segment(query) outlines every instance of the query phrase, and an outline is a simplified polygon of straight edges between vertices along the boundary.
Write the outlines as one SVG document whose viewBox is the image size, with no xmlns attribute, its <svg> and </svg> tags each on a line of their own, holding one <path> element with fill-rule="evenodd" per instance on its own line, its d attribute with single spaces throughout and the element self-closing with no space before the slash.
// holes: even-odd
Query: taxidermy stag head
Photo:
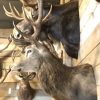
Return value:
<svg viewBox="0 0 100 100">
<path fill-rule="evenodd" d="M 24 14 L 22 13 L 20 14 L 16 8 L 9 3 L 9 6 L 11 10 L 11 12 L 7 11 L 5 7 L 6 6 L 3 6 L 5 13 L 8 17 L 12 17 L 22 22 L 19 22 L 16 26 L 14 22 L 13 23 L 14 28 L 13 31 L 12 37 L 14 41 L 14 43 L 21 46 L 22 45 L 29 45 L 30 43 L 30 41 L 29 43 L 23 35 L 29 36 L 33 34 L 34 32 L 32 25 L 26 20 Z M 30 9 L 29 7 L 28 9 Z M 23 10 L 23 7 L 22 8 Z"/>
<path fill-rule="evenodd" d="M 37 38 L 38 37 L 39 39 L 40 34 L 45 33 L 42 35 L 46 36 L 50 36 L 49 35 L 53 37 L 57 40 L 61 42 L 63 45 L 65 50 L 68 54 L 70 56 L 74 58 L 77 58 L 78 57 L 78 53 L 80 40 L 80 34 L 79 19 L 78 2 L 76 1 L 72 1 L 74 2 L 69 2 L 65 4 L 57 6 L 53 6 L 49 15 L 47 19 L 44 20 L 42 17 L 41 28 L 40 32 L 35 32 L 33 35 L 33 37 Z M 50 5 L 48 6 L 43 8 L 43 16 L 45 16 L 49 10 L 50 6 Z M 32 25 L 34 29 L 38 29 L 34 24 L 34 19 Z"/>
<path fill-rule="evenodd" d="M 24 7 L 24 10 L 22 6 L 23 13 L 21 15 L 16 8 L 9 3 L 9 4 L 11 11 L 12 12 L 7 11 L 5 7 L 6 6 L 3 6 L 5 13 L 7 16 L 12 17 L 16 19 L 22 21 L 16 25 L 15 24 L 13 21 L 14 30 L 13 28 L 13 34 L 11 36 L 13 39 L 15 44 L 20 45 L 29 45 L 30 43 L 29 44 L 28 39 L 27 39 L 29 36 L 30 38 L 33 33 L 35 32 L 33 31 L 37 29 L 33 29 L 32 25 L 31 24 L 28 20 L 25 15 L 25 11 L 28 15 L 28 18 L 32 19 L 31 18 L 31 14 L 29 15 L 28 11 L 34 13 L 35 15 L 35 16 L 33 15 L 32 17 L 36 18 L 37 15 L 38 16 L 37 8 L 31 9 L 33 8 L 28 7 Z M 37 23 L 39 23 L 41 22 L 38 20 L 41 20 L 40 16 L 41 17 L 40 15 L 39 17 L 36 23 L 38 24 L 37 25 L 37 27 L 39 27 L 39 25 L 41 25 Z M 41 14 L 41 7 L 39 10 L 40 13 L 38 14 L 41 15 L 40 12 Z M 42 2 L 38 3 L 39 5 L 37 6 L 41 5 L 39 4 Z M 47 14 L 46 18 L 48 16 Z M 26 39 L 25 37 L 26 37 L 27 37 Z M 39 29 L 41 28 L 38 28 Z"/>
<path fill-rule="evenodd" d="M 22 73 L 20 72 L 27 73 L 35 73 L 38 79 L 41 86 L 44 91 L 57 100 L 97 100 L 96 85 L 94 74 L 94 72 L 92 66 L 88 64 L 81 65 L 74 67 L 69 67 L 65 65 L 61 62 L 59 58 L 54 57 L 46 47 L 38 42 L 33 45 L 27 47 L 25 50 L 26 59 L 18 64 L 17 66 L 12 69 L 17 71 L 15 72 Z M 34 79 L 35 78 L 31 78 L 30 83 L 32 79 L 33 81 Z M 17 73 L 18 77 L 21 77 L 18 75 Z"/>
<path fill-rule="evenodd" d="M 37 8 L 31 8 L 30 13 L 31 16 L 29 17 L 26 11 L 26 10 L 23 9 L 24 17 L 25 15 L 24 20 L 27 20 L 29 24 L 30 25 L 31 25 L 34 31 L 34 33 L 32 33 L 31 38 L 36 39 L 43 40 L 41 41 L 48 39 L 48 38 L 52 40 L 52 37 L 56 40 L 61 42 L 63 44 L 64 48 L 68 55 L 74 58 L 78 58 L 78 54 L 80 41 L 80 35 L 79 18 L 78 3 L 77 1 L 69 2 L 65 4 L 61 5 L 53 5 L 55 6 L 48 5 L 43 7 L 43 1 L 41 0 L 37 0 L 38 6 Z M 16 39 L 17 34 L 16 36 L 14 33 L 13 37 Z M 25 24 L 24 21 L 21 23 Z M 23 35 L 25 38 L 24 32 Z M 19 29 L 20 31 L 20 28 Z"/>
</svg>

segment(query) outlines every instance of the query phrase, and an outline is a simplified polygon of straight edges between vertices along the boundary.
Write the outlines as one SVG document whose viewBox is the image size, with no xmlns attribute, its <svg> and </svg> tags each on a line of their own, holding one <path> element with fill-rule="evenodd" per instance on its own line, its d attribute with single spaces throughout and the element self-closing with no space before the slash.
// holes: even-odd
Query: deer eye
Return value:
<svg viewBox="0 0 100 100">
<path fill-rule="evenodd" d="M 28 50 L 27 53 L 31 53 L 32 51 L 33 50 Z"/>
</svg>

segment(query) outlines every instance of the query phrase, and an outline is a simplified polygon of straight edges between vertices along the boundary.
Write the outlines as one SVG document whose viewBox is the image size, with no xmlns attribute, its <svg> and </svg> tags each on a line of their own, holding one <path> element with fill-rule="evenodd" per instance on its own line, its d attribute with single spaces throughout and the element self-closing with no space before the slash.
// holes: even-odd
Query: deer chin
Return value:
<svg viewBox="0 0 100 100">
<path fill-rule="evenodd" d="M 16 80 L 21 81 L 23 78 L 18 75 L 15 75 Z"/>
</svg>

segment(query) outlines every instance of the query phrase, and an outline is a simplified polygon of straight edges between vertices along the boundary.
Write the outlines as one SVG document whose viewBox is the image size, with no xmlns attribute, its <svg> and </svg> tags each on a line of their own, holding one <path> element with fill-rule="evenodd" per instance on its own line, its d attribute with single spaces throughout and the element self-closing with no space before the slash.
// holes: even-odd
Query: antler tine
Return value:
<svg viewBox="0 0 100 100">
<path fill-rule="evenodd" d="M 12 7 L 11 3 L 9 3 L 9 7 L 10 7 L 11 12 L 14 14 L 17 13 L 18 15 L 20 15 L 17 9 L 15 8 L 15 6 Z M 13 8 L 15 9 L 13 10 Z M 15 12 L 14 12 L 15 11 Z"/>
<path fill-rule="evenodd" d="M 13 7 L 16 13 L 20 16 L 20 14 L 16 8 L 15 6 Z"/>
<path fill-rule="evenodd" d="M 35 19 L 31 20 L 28 18 L 27 17 L 26 12 L 25 14 L 25 10 L 23 10 L 24 16 L 27 18 L 25 19 L 29 19 L 28 20 L 32 25 L 34 29 L 34 34 L 32 35 L 32 39 L 33 37 L 35 41 L 40 33 L 42 21 L 43 13 L 43 0 L 37 0 L 38 8 L 38 17 L 36 21 L 33 20 Z M 32 9 L 31 11 L 31 18 L 32 16 Z"/>
<path fill-rule="evenodd" d="M 37 23 L 41 23 L 42 22 L 43 12 L 43 0 L 37 0 L 38 4 L 38 18 L 36 22 Z"/>
<path fill-rule="evenodd" d="M 9 6 L 12 14 L 14 14 L 14 13 L 11 3 L 9 3 Z"/>
<path fill-rule="evenodd" d="M 32 18 L 32 12 L 33 12 L 31 8 L 31 21 L 30 21 L 33 26 L 35 26 L 42 23 L 43 11 L 43 0 L 37 0 L 38 8 L 38 17 L 36 21 L 35 22 Z M 25 19 L 27 19 L 29 22 L 29 19 L 26 14 L 25 10 L 23 8 L 23 12 Z"/>
<path fill-rule="evenodd" d="M 47 15 L 43 18 L 42 22 L 46 22 L 45 21 L 50 15 L 52 11 L 52 6 L 51 4 L 50 9 Z"/>
<path fill-rule="evenodd" d="M 34 21 L 32 21 L 27 17 L 26 12 L 24 8 L 25 7 L 22 7 L 23 15 L 24 15 L 24 19 L 26 19 L 26 21 L 30 22 L 34 27 L 36 25 Z M 31 11 L 31 18 L 32 16 L 32 9 Z"/>
<path fill-rule="evenodd" d="M 11 12 L 7 11 L 4 5 L 3 4 L 3 8 L 4 10 L 6 15 L 10 17 L 12 17 Z"/>
<path fill-rule="evenodd" d="M 11 12 L 14 17 L 14 18 L 18 19 L 17 18 L 19 19 L 20 17 L 20 21 L 21 20 L 25 19 L 19 14 L 18 10 L 14 7 L 12 7 L 11 3 L 9 3 L 9 6 L 11 10 Z M 13 9 L 14 8 L 14 11 Z"/>
<path fill-rule="evenodd" d="M 23 15 L 24 15 L 24 19 L 27 19 L 25 20 L 30 21 L 28 18 L 24 9 L 24 7 L 22 7 Z"/>
<path fill-rule="evenodd" d="M 27 17 L 24 7 L 22 7 L 23 15 L 24 15 L 24 19 L 30 23 L 34 26 L 35 26 L 35 23 L 33 22 Z M 31 15 L 32 17 L 32 12 Z"/>
<path fill-rule="evenodd" d="M 7 16 L 15 18 L 19 20 L 23 20 L 24 19 L 23 16 L 22 17 L 18 11 L 14 6 L 12 8 L 12 6 L 9 2 L 9 6 L 11 11 L 10 12 L 6 10 L 5 6 L 3 4 L 3 8 L 5 12 L 5 13 Z"/>
</svg>

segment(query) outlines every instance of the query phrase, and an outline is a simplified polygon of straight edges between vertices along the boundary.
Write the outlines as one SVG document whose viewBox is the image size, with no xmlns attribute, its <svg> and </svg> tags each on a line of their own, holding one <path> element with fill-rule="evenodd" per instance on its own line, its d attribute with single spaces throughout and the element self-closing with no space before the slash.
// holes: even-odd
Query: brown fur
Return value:
<svg viewBox="0 0 100 100">
<path fill-rule="evenodd" d="M 36 90 L 33 90 L 30 86 L 29 82 L 25 81 L 26 80 L 21 80 L 19 83 L 19 87 L 20 87 L 18 91 L 17 92 L 18 100 L 32 100 L 34 97 L 36 93 Z"/>
</svg>

